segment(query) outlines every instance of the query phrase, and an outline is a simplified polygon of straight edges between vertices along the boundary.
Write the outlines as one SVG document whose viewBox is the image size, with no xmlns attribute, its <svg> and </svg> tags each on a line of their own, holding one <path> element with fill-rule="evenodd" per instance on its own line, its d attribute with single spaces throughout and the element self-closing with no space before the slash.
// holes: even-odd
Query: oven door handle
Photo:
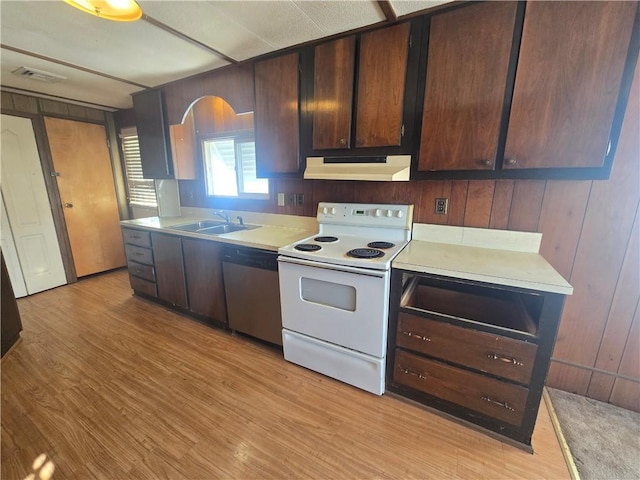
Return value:
<svg viewBox="0 0 640 480">
<path fill-rule="evenodd" d="M 352 273 L 379 278 L 385 278 L 388 272 L 382 271 L 371 270 L 347 266 L 321 263 L 279 255 L 278 262 L 306 266 L 316 268 L 320 268 L 342 272 Z"/>
</svg>

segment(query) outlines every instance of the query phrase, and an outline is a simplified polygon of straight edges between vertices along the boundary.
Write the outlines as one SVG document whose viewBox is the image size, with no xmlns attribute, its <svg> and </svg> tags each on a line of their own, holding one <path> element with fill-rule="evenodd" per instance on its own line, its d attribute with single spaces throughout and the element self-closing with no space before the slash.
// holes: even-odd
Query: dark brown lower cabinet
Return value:
<svg viewBox="0 0 640 480">
<path fill-rule="evenodd" d="M 20 315 L 15 297 L 3 256 L 0 251 L 1 267 L 1 277 L 0 281 L 1 291 L 1 330 L 0 334 L 1 346 L 1 356 L 4 356 L 7 352 L 15 343 L 19 339 L 22 328 Z"/>
<path fill-rule="evenodd" d="M 564 295 L 393 269 L 392 274 L 392 291 L 387 360 L 387 390 L 402 395 L 478 426 L 532 452 L 531 440 L 564 302 Z"/>
<path fill-rule="evenodd" d="M 226 324 L 226 308 L 222 270 L 220 245 L 211 241 L 183 238 L 182 243 L 189 301 L 189 311 L 220 323 Z"/>
<path fill-rule="evenodd" d="M 157 299 L 165 305 L 169 304 L 183 311 L 187 310 L 199 319 L 218 327 L 227 327 L 227 316 L 221 257 L 221 244 L 214 241 L 202 240 L 124 227 L 123 235 L 131 285 L 135 293 L 151 299 Z"/>
<path fill-rule="evenodd" d="M 176 236 L 152 232 L 151 239 L 155 269 L 155 273 L 158 292 L 158 298 L 172 304 L 172 305 L 186 309 L 188 305 L 183 260 L 181 238 Z"/>
</svg>

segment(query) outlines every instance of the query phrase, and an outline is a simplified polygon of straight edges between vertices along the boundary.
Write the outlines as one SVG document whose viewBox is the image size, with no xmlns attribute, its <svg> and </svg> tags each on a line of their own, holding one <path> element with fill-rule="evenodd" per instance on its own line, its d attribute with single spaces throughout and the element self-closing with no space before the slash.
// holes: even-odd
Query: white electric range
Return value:
<svg viewBox="0 0 640 480">
<path fill-rule="evenodd" d="M 283 330 L 283 346 L 285 359 L 381 396 L 384 386 L 391 261 L 410 242 L 413 211 L 413 205 L 352 204 L 320 202 L 318 206 L 319 231 L 315 235 L 280 248 L 278 260 Z"/>
</svg>

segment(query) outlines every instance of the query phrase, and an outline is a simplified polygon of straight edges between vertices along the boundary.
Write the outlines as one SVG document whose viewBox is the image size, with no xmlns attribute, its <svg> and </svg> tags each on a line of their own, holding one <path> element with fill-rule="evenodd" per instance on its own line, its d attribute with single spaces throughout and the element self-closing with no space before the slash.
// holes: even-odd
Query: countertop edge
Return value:
<svg viewBox="0 0 640 480">
<path fill-rule="evenodd" d="M 140 219 L 120 220 L 121 227 L 124 227 L 153 232 L 157 232 L 180 237 L 195 239 L 259 249 L 277 252 L 280 247 L 309 236 L 313 234 L 313 231 L 302 228 L 288 227 L 276 225 L 264 225 L 256 223 L 260 228 L 218 235 L 209 235 L 171 229 L 171 226 L 179 225 L 202 220 L 202 218 L 186 217 L 147 217 L 162 224 L 154 225 L 143 223 L 145 219 Z M 254 236 L 259 235 L 265 231 L 285 235 L 289 234 L 287 239 L 282 242 L 263 242 L 252 239 L 241 238 L 247 234 Z"/>
<path fill-rule="evenodd" d="M 521 288 L 565 295 L 573 295 L 573 287 L 567 287 L 559 285 L 515 279 L 484 274 L 479 274 L 456 270 L 451 270 L 432 267 L 425 265 L 400 262 L 394 262 L 392 266 L 396 269 L 414 272 L 424 273 L 443 276 L 458 279 L 477 281 L 498 285 Z"/>
</svg>

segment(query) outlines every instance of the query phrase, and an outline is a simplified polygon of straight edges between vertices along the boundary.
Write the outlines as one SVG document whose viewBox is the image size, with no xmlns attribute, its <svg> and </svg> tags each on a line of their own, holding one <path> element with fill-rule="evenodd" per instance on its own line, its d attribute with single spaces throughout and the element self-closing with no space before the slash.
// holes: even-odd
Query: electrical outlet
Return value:
<svg viewBox="0 0 640 480">
<path fill-rule="evenodd" d="M 295 194 L 287 194 L 286 197 L 286 205 L 295 205 L 296 198 Z"/>
<path fill-rule="evenodd" d="M 277 205 L 283 207 L 281 206 L 285 206 L 285 194 L 283 193 L 278 193 L 277 196 Z"/>
<path fill-rule="evenodd" d="M 295 204 L 298 205 L 303 205 L 304 203 L 304 194 L 296 194 L 295 197 Z"/>
<path fill-rule="evenodd" d="M 441 215 L 445 215 L 447 214 L 448 206 L 448 198 L 436 198 L 435 201 L 435 214 Z"/>
</svg>

